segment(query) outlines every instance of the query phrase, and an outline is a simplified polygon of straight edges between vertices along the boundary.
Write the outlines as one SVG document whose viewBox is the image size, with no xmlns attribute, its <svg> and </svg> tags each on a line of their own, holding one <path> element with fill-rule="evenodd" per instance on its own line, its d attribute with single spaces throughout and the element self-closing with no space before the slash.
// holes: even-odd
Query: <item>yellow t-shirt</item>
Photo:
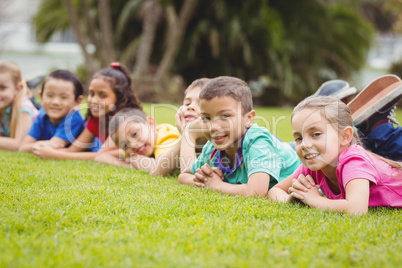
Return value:
<svg viewBox="0 0 402 268">
<path fill-rule="evenodd" d="M 177 128 L 169 124 L 160 124 L 157 125 L 157 129 L 156 143 L 155 147 L 154 152 L 155 159 L 167 151 L 173 146 L 176 144 L 177 139 L 179 139 L 180 135 L 180 134 Z"/>
</svg>

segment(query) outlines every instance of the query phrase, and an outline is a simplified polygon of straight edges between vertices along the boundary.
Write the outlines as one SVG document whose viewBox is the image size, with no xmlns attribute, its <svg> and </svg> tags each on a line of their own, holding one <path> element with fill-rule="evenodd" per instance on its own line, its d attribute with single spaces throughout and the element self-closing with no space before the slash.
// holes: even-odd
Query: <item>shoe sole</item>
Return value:
<svg viewBox="0 0 402 268">
<path fill-rule="evenodd" d="M 397 99 L 402 97 L 402 83 L 400 79 L 396 76 L 392 75 L 387 75 L 377 79 L 370 84 L 357 95 L 347 106 L 351 109 L 352 113 L 353 122 L 355 126 L 360 124 L 366 120 L 375 113 L 381 111 L 382 108 L 391 102 Z"/>
</svg>

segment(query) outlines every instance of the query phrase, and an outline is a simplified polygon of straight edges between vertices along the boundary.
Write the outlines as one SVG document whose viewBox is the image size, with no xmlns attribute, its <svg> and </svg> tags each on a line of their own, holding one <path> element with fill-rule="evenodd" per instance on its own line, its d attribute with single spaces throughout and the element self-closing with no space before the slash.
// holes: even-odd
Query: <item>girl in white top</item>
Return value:
<svg viewBox="0 0 402 268">
<path fill-rule="evenodd" d="M 20 144 L 32 125 L 32 121 L 37 116 L 38 111 L 34 106 L 27 96 L 27 88 L 25 82 L 21 79 L 21 75 L 19 67 L 17 64 L 11 61 L 0 61 L 0 149 L 12 151 L 18 150 Z"/>
</svg>

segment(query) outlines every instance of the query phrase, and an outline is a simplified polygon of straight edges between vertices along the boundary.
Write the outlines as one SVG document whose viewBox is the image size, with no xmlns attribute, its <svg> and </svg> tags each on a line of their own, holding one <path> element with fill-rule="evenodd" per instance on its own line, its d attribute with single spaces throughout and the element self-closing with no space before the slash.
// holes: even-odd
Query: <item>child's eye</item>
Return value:
<svg viewBox="0 0 402 268">
<path fill-rule="evenodd" d="M 222 120 L 223 119 L 226 119 L 230 117 L 229 115 L 221 115 Z"/>
<path fill-rule="evenodd" d="M 302 141 L 302 137 L 296 137 L 295 140 L 296 143 L 298 143 Z"/>
<path fill-rule="evenodd" d="M 314 137 L 318 137 L 322 134 L 318 132 L 315 133 L 314 132 L 312 136 Z"/>
<path fill-rule="evenodd" d="M 102 93 L 99 94 L 100 98 L 102 98 L 103 99 L 107 97 L 106 94 Z"/>
<path fill-rule="evenodd" d="M 132 137 L 136 137 L 137 136 L 137 132 L 133 132 L 132 135 Z"/>
<path fill-rule="evenodd" d="M 201 120 L 205 122 L 210 121 L 210 117 L 205 116 L 201 116 Z"/>
<path fill-rule="evenodd" d="M 185 102 L 184 101 L 184 106 L 188 106 L 192 103 L 191 102 L 187 102 L 189 101 Z"/>
</svg>

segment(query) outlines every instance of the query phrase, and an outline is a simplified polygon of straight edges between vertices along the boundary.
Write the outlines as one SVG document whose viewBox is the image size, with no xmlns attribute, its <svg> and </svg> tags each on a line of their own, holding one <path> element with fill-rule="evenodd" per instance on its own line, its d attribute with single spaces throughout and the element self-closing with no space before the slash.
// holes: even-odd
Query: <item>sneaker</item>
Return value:
<svg viewBox="0 0 402 268">
<path fill-rule="evenodd" d="M 321 85 L 317 91 L 312 95 L 315 96 L 329 96 L 334 97 L 344 102 L 345 103 L 347 103 L 351 97 L 357 93 L 357 92 L 356 88 L 352 87 L 349 86 L 349 83 L 343 80 L 329 80 Z"/>
<path fill-rule="evenodd" d="M 394 75 L 385 75 L 375 80 L 360 92 L 352 101 L 347 104 L 352 112 L 353 123 L 362 133 L 366 135 L 379 125 L 386 122 L 399 123 L 392 117 L 395 115 L 394 110 L 398 102 L 402 96 L 402 82 L 400 78 Z"/>
</svg>

